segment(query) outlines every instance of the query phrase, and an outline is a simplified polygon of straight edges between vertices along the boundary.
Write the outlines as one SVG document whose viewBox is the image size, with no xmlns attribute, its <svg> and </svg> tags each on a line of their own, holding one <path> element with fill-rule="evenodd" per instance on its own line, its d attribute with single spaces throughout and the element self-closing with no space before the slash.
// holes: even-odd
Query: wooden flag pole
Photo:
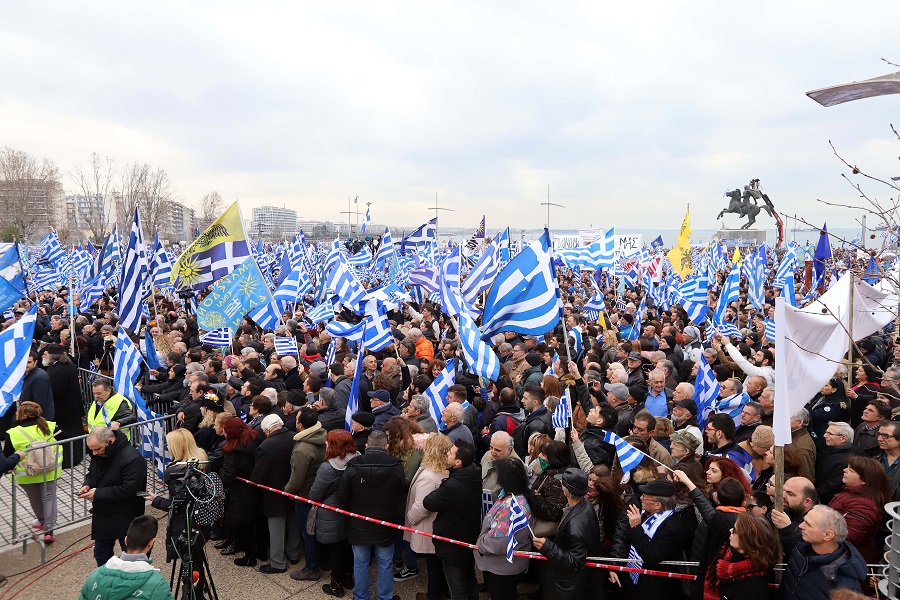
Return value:
<svg viewBox="0 0 900 600">
<path fill-rule="evenodd" d="M 775 504 L 774 509 L 783 512 L 784 508 L 783 490 L 784 484 L 784 447 L 775 445 L 774 448 L 774 456 L 775 462 L 774 466 L 775 496 L 774 500 Z"/>
</svg>

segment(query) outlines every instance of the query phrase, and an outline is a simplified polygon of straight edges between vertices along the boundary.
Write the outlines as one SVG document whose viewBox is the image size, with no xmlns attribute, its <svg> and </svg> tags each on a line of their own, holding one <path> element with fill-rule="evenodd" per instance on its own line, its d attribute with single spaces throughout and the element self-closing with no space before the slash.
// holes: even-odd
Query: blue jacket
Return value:
<svg viewBox="0 0 900 600">
<path fill-rule="evenodd" d="M 846 541 L 835 551 L 826 555 L 816 555 L 808 542 L 802 541 L 797 543 L 789 557 L 786 570 L 779 591 L 779 599 L 801 598 L 805 600 L 828 600 L 832 591 L 839 588 L 861 591 L 861 584 L 866 578 L 867 569 L 865 561 L 853 545 Z"/>
</svg>

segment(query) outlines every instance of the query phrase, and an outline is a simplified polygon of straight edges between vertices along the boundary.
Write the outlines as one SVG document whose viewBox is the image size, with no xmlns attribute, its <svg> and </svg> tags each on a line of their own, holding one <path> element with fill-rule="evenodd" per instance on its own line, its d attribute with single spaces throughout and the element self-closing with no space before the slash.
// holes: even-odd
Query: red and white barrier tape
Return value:
<svg viewBox="0 0 900 600">
<path fill-rule="evenodd" d="M 325 504 L 242 478 L 238 477 L 237 480 L 286 497 L 345 515 L 399 530 L 405 531 L 472 549 L 478 549 L 475 545 L 386 521 L 370 517 Z M 688 580 L 697 580 L 695 575 L 638 568 L 589 561 L 585 564 L 590 567 L 601 568 L 616 571 L 635 573 L 646 575 Z M 547 560 L 544 556 L 538 553 L 522 552 L 514 552 L 515 556 Z"/>
</svg>

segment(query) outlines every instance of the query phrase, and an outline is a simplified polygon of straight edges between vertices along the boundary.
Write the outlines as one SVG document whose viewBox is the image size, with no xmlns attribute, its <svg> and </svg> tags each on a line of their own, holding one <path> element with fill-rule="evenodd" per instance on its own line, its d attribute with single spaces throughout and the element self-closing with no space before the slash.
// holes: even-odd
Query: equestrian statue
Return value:
<svg viewBox="0 0 900 600">
<path fill-rule="evenodd" d="M 755 224 L 756 217 L 763 209 L 776 220 L 776 225 L 778 233 L 778 240 L 777 247 L 782 246 L 784 234 L 784 226 L 781 217 L 775 210 L 772 202 L 767 195 L 762 192 L 759 183 L 759 178 L 751 180 L 749 184 L 744 186 L 744 190 L 735 189 L 724 194 L 729 200 L 728 206 L 720 211 L 717 219 L 721 219 L 725 212 L 748 218 L 748 222 L 739 229 L 748 229 Z M 762 205 L 758 204 L 762 200 Z"/>
</svg>

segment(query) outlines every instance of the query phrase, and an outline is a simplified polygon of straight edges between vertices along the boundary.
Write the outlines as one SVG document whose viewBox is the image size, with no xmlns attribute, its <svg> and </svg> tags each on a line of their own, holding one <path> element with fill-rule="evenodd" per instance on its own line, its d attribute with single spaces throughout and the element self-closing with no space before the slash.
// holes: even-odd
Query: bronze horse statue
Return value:
<svg viewBox="0 0 900 600">
<path fill-rule="evenodd" d="M 725 213 L 733 213 L 750 220 L 739 229 L 748 229 L 755 223 L 756 217 L 760 211 L 760 207 L 748 199 L 743 199 L 741 190 L 737 189 L 726 193 L 723 195 L 729 197 L 729 205 L 720 212 L 717 219 L 721 219 Z"/>
</svg>

